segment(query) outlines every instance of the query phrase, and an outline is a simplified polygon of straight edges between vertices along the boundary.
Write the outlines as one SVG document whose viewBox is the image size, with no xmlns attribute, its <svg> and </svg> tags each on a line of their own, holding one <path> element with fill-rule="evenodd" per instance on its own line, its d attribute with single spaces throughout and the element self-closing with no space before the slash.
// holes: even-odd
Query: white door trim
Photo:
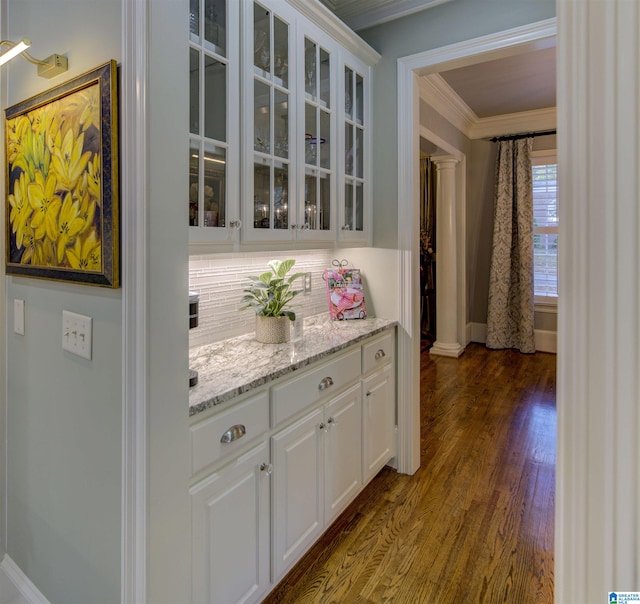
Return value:
<svg viewBox="0 0 640 604">
<path fill-rule="evenodd" d="M 556 35 L 557 27 L 555 18 L 401 58 L 397 60 L 398 154 L 398 242 L 399 254 L 398 323 L 398 468 L 401 472 L 414 473 L 420 465 L 419 401 L 419 358 L 420 340 L 419 317 L 418 240 L 419 176 L 418 169 L 420 122 L 419 117 L 420 94 L 417 76 L 446 68 L 456 67 L 515 52 L 521 47 L 542 46 Z M 466 285 L 466 278 L 463 273 L 459 277 Z"/>
<path fill-rule="evenodd" d="M 640 316 L 640 248 L 637 241 L 640 230 L 640 180 L 637 173 L 640 160 L 640 48 L 638 41 L 640 6 L 627 0 L 558 1 L 558 132 L 558 161 L 562 215 L 559 237 L 563 241 L 558 270 L 561 292 L 558 302 L 558 442 L 556 510 L 555 594 L 556 602 L 596 602 L 609 591 L 640 589 L 640 447 L 637 434 L 640 429 Z"/>
<path fill-rule="evenodd" d="M 419 178 L 418 162 L 419 152 L 419 89 L 416 76 L 410 63 L 398 58 L 397 74 L 398 104 L 398 260 L 398 336 L 397 351 L 398 359 L 397 382 L 398 410 L 398 471 L 412 475 L 420 466 L 420 389 L 419 385 L 420 367 L 419 290 L 418 266 L 419 256 L 417 245 L 419 234 L 419 220 L 415 218 L 418 212 Z"/>
<path fill-rule="evenodd" d="M 122 0 L 122 24 L 121 111 L 121 194 L 122 321 L 122 446 L 121 604 L 133 604 L 146 602 L 147 449 L 148 356 L 147 311 L 147 41 L 147 0 Z"/>
</svg>

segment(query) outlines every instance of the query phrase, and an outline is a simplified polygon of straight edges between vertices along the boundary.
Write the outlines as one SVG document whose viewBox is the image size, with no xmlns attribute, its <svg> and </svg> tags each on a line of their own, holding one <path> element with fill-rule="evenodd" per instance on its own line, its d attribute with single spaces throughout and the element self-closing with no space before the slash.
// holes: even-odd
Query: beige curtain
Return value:
<svg viewBox="0 0 640 604">
<path fill-rule="evenodd" d="M 532 147 L 533 138 L 500 141 L 497 161 L 493 245 L 489 289 L 486 346 L 492 349 L 515 348 L 524 353 L 535 353 L 534 325 L 533 242 L 533 196 L 530 152 Z"/>
</svg>

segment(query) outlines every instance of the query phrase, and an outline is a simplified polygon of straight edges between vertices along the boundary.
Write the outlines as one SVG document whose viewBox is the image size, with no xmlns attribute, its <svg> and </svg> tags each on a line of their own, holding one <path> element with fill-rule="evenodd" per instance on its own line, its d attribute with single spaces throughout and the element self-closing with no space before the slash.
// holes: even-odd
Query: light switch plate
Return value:
<svg viewBox="0 0 640 604">
<path fill-rule="evenodd" d="M 89 360 L 92 358 L 92 318 L 65 310 L 63 310 L 62 331 L 62 348 L 71 353 Z"/>
<path fill-rule="evenodd" d="M 25 335 L 25 319 L 24 304 L 24 300 L 20 299 L 14 299 L 14 333 L 21 335 Z"/>
<path fill-rule="evenodd" d="M 311 292 L 312 286 L 312 272 L 308 272 L 304 274 L 304 293 L 306 294 Z"/>
</svg>

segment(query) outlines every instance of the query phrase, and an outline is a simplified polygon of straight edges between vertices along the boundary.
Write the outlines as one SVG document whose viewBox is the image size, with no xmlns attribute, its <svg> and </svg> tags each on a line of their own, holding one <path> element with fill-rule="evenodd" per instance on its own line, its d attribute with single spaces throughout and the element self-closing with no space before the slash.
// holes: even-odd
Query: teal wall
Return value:
<svg viewBox="0 0 640 604">
<path fill-rule="evenodd" d="M 454 0 L 407 17 L 358 32 L 382 57 L 374 70 L 373 145 L 373 161 L 374 247 L 397 248 L 397 59 L 444 46 L 555 17 L 555 0 Z"/>
<path fill-rule="evenodd" d="M 120 601 L 122 377 L 121 372 L 122 291 L 32 279 L 6 277 L 7 333 L 7 553 L 52 604 L 112 604 Z M 6 86 L 2 91 L 3 108 L 52 87 L 112 59 L 121 60 L 121 1 L 115 0 L 6 0 L 5 32 L 10 40 L 28 36 L 32 41 L 31 53 L 41 59 L 55 52 L 69 56 L 69 72 L 48 80 L 37 76 L 36 67 L 19 57 L 6 66 Z M 62 351 L 62 309 L 93 316 L 93 358 L 90 362 Z M 13 334 L 13 299 L 25 300 L 25 336 Z"/>
</svg>

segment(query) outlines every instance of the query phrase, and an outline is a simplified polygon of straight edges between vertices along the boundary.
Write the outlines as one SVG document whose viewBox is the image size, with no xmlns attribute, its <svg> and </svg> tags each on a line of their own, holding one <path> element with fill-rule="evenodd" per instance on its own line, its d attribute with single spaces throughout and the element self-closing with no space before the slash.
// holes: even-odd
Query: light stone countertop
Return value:
<svg viewBox="0 0 640 604">
<path fill-rule="evenodd" d="M 190 349 L 189 368 L 198 371 L 198 383 L 189 390 L 189 415 L 192 416 L 312 363 L 378 333 L 394 327 L 398 322 L 380 318 L 372 318 L 343 321 L 332 321 L 327 313 L 304 319 L 303 337 L 299 341 L 282 344 L 262 344 L 256 341 L 253 333 L 227 340 Z"/>
</svg>

